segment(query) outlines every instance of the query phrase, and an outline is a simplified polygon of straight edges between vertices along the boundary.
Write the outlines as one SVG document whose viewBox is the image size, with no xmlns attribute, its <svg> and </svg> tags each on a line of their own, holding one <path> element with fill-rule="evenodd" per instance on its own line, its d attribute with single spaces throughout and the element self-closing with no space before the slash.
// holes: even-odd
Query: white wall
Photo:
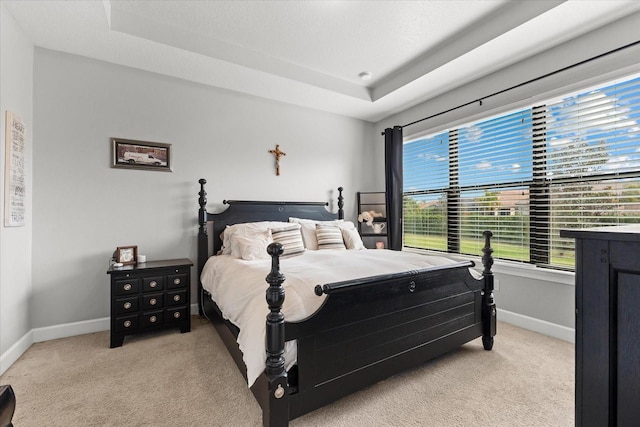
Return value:
<svg viewBox="0 0 640 427">
<path fill-rule="evenodd" d="M 30 318 L 31 275 L 32 227 L 32 198 L 33 194 L 32 177 L 32 153 L 33 109 L 32 92 L 34 48 L 3 4 L 0 3 L 0 132 L 0 167 L 1 171 L 0 200 L 0 264 L 0 373 L 4 372 L 22 353 L 30 343 L 24 343 L 20 348 L 20 341 L 31 329 Z M 26 126 L 26 151 L 25 155 L 26 181 L 26 226 L 4 228 L 5 119 L 7 110 L 19 116 Z"/>
<path fill-rule="evenodd" d="M 149 260 L 188 257 L 195 263 L 199 180 L 206 177 L 209 211 L 223 210 L 222 199 L 326 201 L 337 197 L 336 187 L 344 186 L 347 218 L 355 218 L 355 199 L 370 174 L 372 125 L 366 122 L 261 99 L 90 59 L 36 48 L 34 79 L 34 210 L 32 324 L 36 328 L 109 316 L 109 283 L 106 273 L 109 258 L 117 246 L 135 245 Z M 173 173 L 110 168 L 110 136 L 172 144 Z M 287 154 L 281 161 L 281 176 L 275 176 L 274 157 L 267 152 L 278 144 Z"/>
<path fill-rule="evenodd" d="M 640 13 L 636 13 L 598 30 L 468 84 L 380 121 L 375 126 L 375 136 L 388 127 L 401 126 L 428 117 L 573 64 L 640 40 Z M 573 275 L 525 266 L 516 266 L 506 263 L 497 263 L 494 269 L 499 283 L 496 296 L 500 319 L 566 339 L 572 339 L 575 320 Z M 481 106 L 477 103 L 403 129 L 404 138 L 443 130 L 477 119 L 513 109 L 584 87 L 640 71 L 640 46 L 635 46 L 527 86 L 484 100 Z M 384 148 L 376 147 L 375 164 L 384 166 Z M 384 187 L 384 177 L 376 174 L 376 185 Z"/>
</svg>

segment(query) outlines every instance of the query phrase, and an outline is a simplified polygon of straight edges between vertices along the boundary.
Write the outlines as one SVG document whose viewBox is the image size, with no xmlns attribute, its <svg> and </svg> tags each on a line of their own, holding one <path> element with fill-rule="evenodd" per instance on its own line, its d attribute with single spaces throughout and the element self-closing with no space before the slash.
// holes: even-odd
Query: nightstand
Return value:
<svg viewBox="0 0 640 427">
<path fill-rule="evenodd" d="M 111 278 L 111 335 L 110 344 L 111 348 L 122 346 L 125 336 L 161 329 L 179 327 L 182 333 L 190 332 L 190 273 L 193 263 L 188 259 L 175 259 L 169 260 L 151 261 L 135 265 L 126 265 L 118 268 L 110 267 L 107 272 Z"/>
</svg>

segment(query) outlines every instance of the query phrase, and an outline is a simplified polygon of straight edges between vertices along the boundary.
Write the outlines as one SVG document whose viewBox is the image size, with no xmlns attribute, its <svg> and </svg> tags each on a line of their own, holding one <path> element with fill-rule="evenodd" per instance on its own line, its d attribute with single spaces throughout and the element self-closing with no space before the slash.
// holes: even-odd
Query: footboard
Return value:
<svg viewBox="0 0 640 427">
<path fill-rule="evenodd" d="M 293 418 L 394 374 L 450 351 L 469 341 L 482 335 L 481 312 L 481 297 L 482 283 L 473 279 L 468 270 L 469 265 L 461 265 L 450 269 L 435 271 L 417 271 L 395 278 L 388 278 L 368 286 L 360 284 L 350 288 L 324 289 L 329 293 L 324 305 L 318 314 L 305 322 L 286 325 L 286 340 L 298 339 L 298 391 L 290 396 L 290 417 Z"/>
<path fill-rule="evenodd" d="M 265 411 L 264 425 L 285 425 L 283 408 L 288 405 L 288 419 L 292 419 L 397 373 L 422 364 L 428 360 L 449 352 L 478 337 L 483 337 L 484 349 L 491 350 L 496 322 L 491 263 L 490 232 L 485 232 L 485 244 L 483 262 L 485 268 L 481 279 L 474 278 L 469 271 L 472 262 L 458 263 L 446 266 L 330 284 L 316 287 L 316 295 L 327 294 L 324 305 L 311 317 L 301 322 L 285 323 L 277 315 L 281 302 L 273 303 L 282 296 L 276 282 L 281 278 L 277 257 L 278 249 L 270 249 L 274 259 L 267 299 L 272 310 L 267 321 L 267 373 L 258 387 L 271 390 L 272 395 L 259 399 Z M 296 381 L 287 381 L 283 360 L 280 369 L 281 346 L 285 341 L 297 340 L 298 350 L 297 377 Z M 272 387 L 265 387 L 264 381 L 270 383 Z"/>
</svg>

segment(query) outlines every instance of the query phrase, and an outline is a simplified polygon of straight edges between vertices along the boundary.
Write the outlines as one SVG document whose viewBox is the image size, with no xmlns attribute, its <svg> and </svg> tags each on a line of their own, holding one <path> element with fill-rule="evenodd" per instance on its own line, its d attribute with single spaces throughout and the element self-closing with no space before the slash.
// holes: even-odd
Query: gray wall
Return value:
<svg viewBox="0 0 640 427">
<path fill-rule="evenodd" d="M 33 47 L 13 18 L 0 2 L 0 134 L 0 170 L 2 170 L 0 181 L 0 221 L 4 221 L 5 116 L 7 109 L 21 118 L 26 128 L 25 164 L 26 176 L 26 226 L 7 228 L 0 224 L 0 373 L 4 372 L 30 344 L 26 342 L 21 349 L 13 346 L 32 329 L 29 320 L 31 288 L 32 213 L 32 150 L 33 110 L 32 93 Z"/>
<path fill-rule="evenodd" d="M 207 178 L 209 211 L 223 210 L 222 199 L 274 199 L 324 201 L 335 199 L 338 186 L 344 186 L 347 218 L 355 219 L 355 192 L 367 189 L 371 168 L 372 125 L 366 122 L 248 96 L 86 58 L 36 48 L 34 79 L 34 195 L 32 325 L 36 328 L 109 316 L 108 260 L 117 246 L 138 245 L 139 253 L 147 255 L 148 260 L 184 257 L 196 262 L 197 198 L 199 178 Z M 173 144 L 173 173 L 110 168 L 110 137 L 115 137 Z M 277 144 L 288 154 L 281 161 L 281 176 L 275 176 L 274 157 L 267 152 Z"/>
<path fill-rule="evenodd" d="M 404 125 L 458 106 L 511 86 L 527 81 L 635 41 L 640 39 L 640 13 L 636 13 L 603 28 L 468 84 L 382 120 L 375 125 L 375 134 L 395 125 Z M 495 296 L 499 309 L 507 312 L 501 317 L 522 326 L 530 327 L 553 335 L 554 331 L 545 328 L 548 323 L 560 326 L 562 330 L 559 335 L 568 339 L 575 322 L 573 275 L 509 263 L 498 263 L 494 269 L 499 283 Z M 443 130 L 481 118 L 507 111 L 542 100 L 619 77 L 639 72 L 640 45 L 631 48 L 521 88 L 484 100 L 482 106 L 476 103 L 469 106 L 405 128 L 403 132 L 405 138 Z M 384 161 L 384 150 L 378 146 L 374 161 L 381 165 Z M 384 187 L 384 177 L 376 176 L 376 185 Z"/>
</svg>

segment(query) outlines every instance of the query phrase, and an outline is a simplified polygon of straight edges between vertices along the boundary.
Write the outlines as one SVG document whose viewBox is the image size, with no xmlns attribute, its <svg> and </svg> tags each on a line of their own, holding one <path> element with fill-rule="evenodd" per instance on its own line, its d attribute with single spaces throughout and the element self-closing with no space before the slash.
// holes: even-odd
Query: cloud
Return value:
<svg viewBox="0 0 640 427">
<path fill-rule="evenodd" d="M 476 169 L 488 169 L 492 167 L 492 165 L 490 162 L 486 161 L 482 161 L 476 165 Z"/>
<path fill-rule="evenodd" d="M 547 117 L 547 129 L 549 133 L 560 132 L 555 129 L 556 123 L 562 126 L 568 121 L 576 121 L 588 120 L 589 126 L 593 128 L 593 132 L 598 131 L 603 132 L 616 130 L 625 127 L 632 127 L 638 124 L 638 121 L 630 118 L 629 113 L 633 111 L 625 102 L 621 102 L 620 98 L 612 94 L 606 92 L 612 88 L 597 89 L 589 93 L 564 99 L 563 102 L 551 107 L 550 113 Z"/>
<path fill-rule="evenodd" d="M 611 157 L 603 167 L 604 170 L 627 171 L 636 170 L 640 169 L 640 157 L 636 156 L 632 157 L 624 155 L 619 156 Z"/>
<path fill-rule="evenodd" d="M 448 161 L 447 157 L 434 154 L 420 153 L 422 154 L 418 154 L 418 158 L 422 158 L 425 160 L 434 160 L 438 162 L 444 161 Z"/>
</svg>

